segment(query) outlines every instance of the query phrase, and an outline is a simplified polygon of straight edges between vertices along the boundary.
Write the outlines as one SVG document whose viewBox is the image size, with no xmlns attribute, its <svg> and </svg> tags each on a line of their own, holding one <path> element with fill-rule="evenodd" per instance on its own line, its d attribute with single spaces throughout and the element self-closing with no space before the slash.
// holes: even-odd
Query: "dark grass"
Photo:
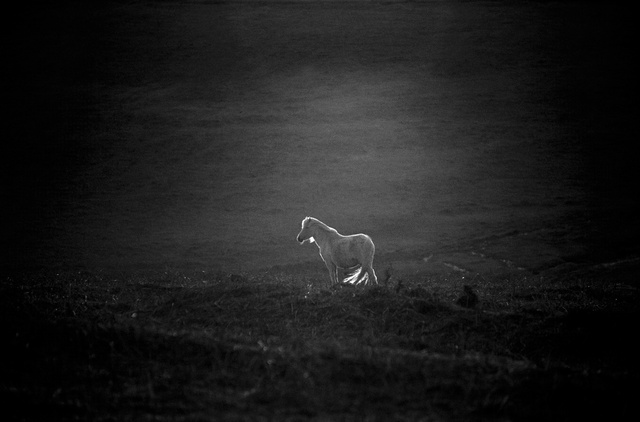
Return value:
<svg viewBox="0 0 640 422">
<path fill-rule="evenodd" d="M 631 414 L 638 378 L 638 348 L 634 343 L 638 291 L 632 284 L 609 281 L 617 273 L 586 272 L 560 278 L 526 277 L 511 280 L 476 277 L 471 284 L 480 302 L 470 309 L 455 304 L 467 280 L 454 276 L 434 276 L 419 283 L 392 279 L 377 287 L 320 288 L 321 281 L 280 272 L 255 275 L 168 271 L 154 273 L 116 274 L 77 272 L 5 276 L 1 288 L 2 341 L 5 353 L 1 373 L 3 407 L 14 420 L 76 420 L 576 420 L 586 416 L 617 417 Z"/>
</svg>

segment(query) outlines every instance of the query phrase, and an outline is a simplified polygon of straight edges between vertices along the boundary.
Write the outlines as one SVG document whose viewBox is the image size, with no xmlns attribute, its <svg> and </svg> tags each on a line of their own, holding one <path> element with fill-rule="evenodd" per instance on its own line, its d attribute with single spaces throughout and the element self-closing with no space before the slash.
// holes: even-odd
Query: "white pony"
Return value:
<svg viewBox="0 0 640 422">
<path fill-rule="evenodd" d="M 378 283 L 372 264 L 375 251 L 375 247 L 370 237 L 364 234 L 357 234 L 344 236 L 322 222 L 312 217 L 306 217 L 302 222 L 302 228 L 296 239 L 301 245 L 306 241 L 315 242 L 319 249 L 322 258 L 329 272 L 332 284 L 339 283 L 338 269 L 346 270 L 352 274 L 343 281 L 358 284 L 363 281 L 366 285 L 368 280 Z M 359 273 L 355 273 L 359 268 Z"/>
</svg>

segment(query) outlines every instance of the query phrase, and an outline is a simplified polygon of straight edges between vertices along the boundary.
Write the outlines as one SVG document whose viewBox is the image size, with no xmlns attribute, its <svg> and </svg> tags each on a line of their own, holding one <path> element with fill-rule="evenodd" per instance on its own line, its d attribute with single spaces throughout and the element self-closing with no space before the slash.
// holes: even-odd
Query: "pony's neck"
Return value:
<svg viewBox="0 0 640 422">
<path fill-rule="evenodd" d="M 313 221 L 315 224 L 314 237 L 315 243 L 322 242 L 330 236 L 334 234 L 339 234 L 336 230 L 330 227 L 315 218 Z"/>
</svg>

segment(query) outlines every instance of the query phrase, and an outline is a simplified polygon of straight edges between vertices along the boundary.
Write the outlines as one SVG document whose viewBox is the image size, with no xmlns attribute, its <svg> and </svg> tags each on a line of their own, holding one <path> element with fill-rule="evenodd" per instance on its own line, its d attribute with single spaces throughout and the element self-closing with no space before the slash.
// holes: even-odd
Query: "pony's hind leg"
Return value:
<svg viewBox="0 0 640 422">
<path fill-rule="evenodd" d="M 376 284 L 377 286 L 378 282 L 377 277 L 373 268 L 373 267 L 370 266 L 366 268 L 366 272 L 368 275 L 369 280 Z"/>
<path fill-rule="evenodd" d="M 367 275 L 367 269 L 366 271 L 365 267 L 360 267 L 359 272 L 357 276 L 358 277 L 354 279 L 353 284 L 356 285 L 360 284 L 363 280 L 365 283 L 366 286 L 368 280 L 364 279 Z"/>
</svg>

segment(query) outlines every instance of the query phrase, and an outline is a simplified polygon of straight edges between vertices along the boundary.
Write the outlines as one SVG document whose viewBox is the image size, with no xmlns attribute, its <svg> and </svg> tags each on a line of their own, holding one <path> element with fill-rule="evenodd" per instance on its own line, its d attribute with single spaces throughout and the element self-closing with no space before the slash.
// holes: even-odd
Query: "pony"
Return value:
<svg viewBox="0 0 640 422">
<path fill-rule="evenodd" d="M 377 277 L 372 265 L 375 251 L 375 245 L 369 236 L 365 234 L 358 234 L 343 236 L 335 229 L 312 217 L 305 217 L 301 224 L 301 229 L 296 239 L 302 246 L 307 240 L 311 243 L 315 242 L 319 249 L 319 253 L 327 268 L 333 285 L 339 282 L 338 269 L 344 270 L 351 274 L 342 281 L 357 285 L 364 281 L 365 286 L 371 280 L 378 285 Z"/>
</svg>

